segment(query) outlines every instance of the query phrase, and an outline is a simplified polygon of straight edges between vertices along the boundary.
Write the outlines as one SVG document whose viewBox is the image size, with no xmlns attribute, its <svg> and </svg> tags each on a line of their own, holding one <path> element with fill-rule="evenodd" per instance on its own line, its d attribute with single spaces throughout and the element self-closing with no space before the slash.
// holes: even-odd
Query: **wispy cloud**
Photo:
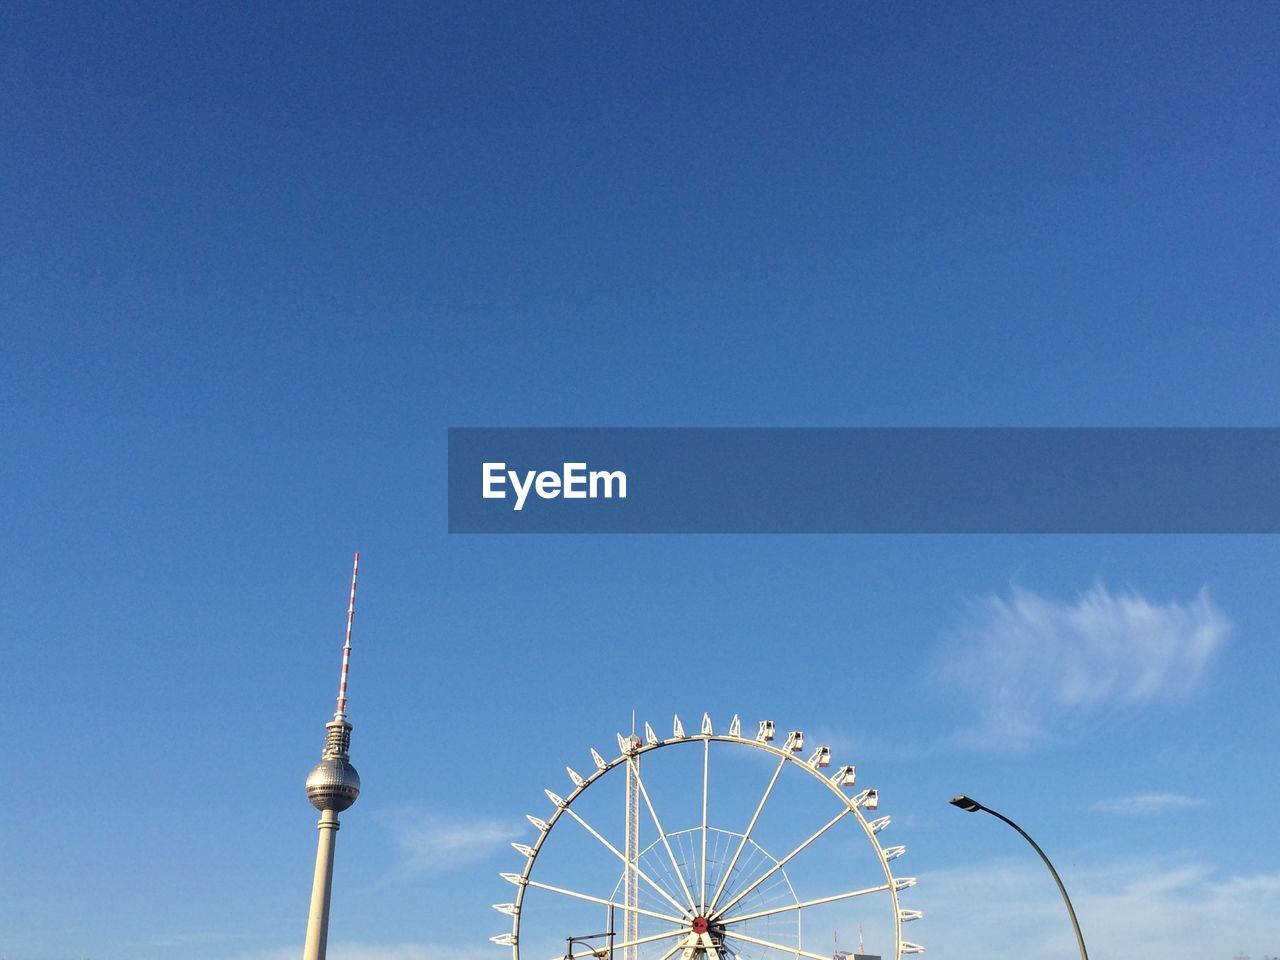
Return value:
<svg viewBox="0 0 1280 960">
<path fill-rule="evenodd" d="M 1203 798 L 1171 793 L 1148 793 L 1115 798 L 1099 801 L 1093 805 L 1092 810 L 1105 813 L 1140 814 L 1199 807 L 1207 804 L 1207 800 Z"/>
<path fill-rule="evenodd" d="M 1280 872 L 1228 877 L 1206 864 L 1151 861 L 1127 861 L 1062 871 L 1091 953 L 1101 956 L 1160 957 L 1164 960 L 1200 960 L 1242 953 L 1259 957 L 1276 951 L 1275 917 L 1280 915 Z M 911 937 L 925 944 L 931 954 L 957 956 L 979 954 L 995 960 L 1020 960 L 1031 955 L 1049 960 L 1074 960 L 1078 952 L 1063 905 L 1047 872 L 1037 863 L 999 862 L 978 863 L 962 869 L 923 874 L 918 891 L 928 891 L 925 920 L 911 924 Z"/>
<path fill-rule="evenodd" d="M 350 941 L 337 941 L 329 944 L 327 954 L 329 960 L 494 960 L 494 949 L 481 946 L 457 946 L 421 943 L 393 944 L 373 944 Z M 289 946 L 263 949 L 235 955 L 227 960 L 297 960 L 300 951 L 298 946 Z"/>
<path fill-rule="evenodd" d="M 1139 705 L 1186 696 L 1193 690 L 1230 633 L 1230 622 L 1204 589 L 1188 602 L 1154 603 L 1135 591 L 1115 593 L 1098 583 L 1070 602 L 1058 601 L 1014 585 L 1007 597 L 990 595 L 969 600 L 943 644 L 934 675 L 942 687 L 958 692 L 977 709 L 977 720 L 959 736 L 965 745 L 1021 749 L 1045 737 L 1049 723 L 1105 705 Z"/>
<path fill-rule="evenodd" d="M 1069 857 L 1058 860 L 1091 953 L 1104 957 L 1159 957 L 1163 960 L 1200 960 L 1246 954 L 1259 958 L 1276 952 L 1276 917 L 1280 915 L 1280 872 L 1229 875 L 1206 863 L 1169 860 L 1128 860 L 1073 868 Z M 995 960 L 1077 960 L 1078 952 L 1063 905 L 1048 873 L 1033 856 L 1029 859 L 980 861 L 961 868 L 921 873 L 919 886 L 904 895 L 903 907 L 924 909 L 925 917 L 903 929 L 908 939 L 925 944 L 929 956 L 954 957 L 980 955 Z M 496 949 L 489 945 L 453 945 L 426 943 L 375 944 L 340 940 L 329 945 L 329 960 L 494 960 Z M 300 949 L 295 945 L 231 954 L 226 960 L 296 960 Z"/>
<path fill-rule="evenodd" d="M 494 960 L 495 952 L 490 945 L 461 947 L 447 945 L 427 944 L 374 945 L 351 942 L 338 942 L 329 947 L 328 956 L 333 960 Z"/>
<path fill-rule="evenodd" d="M 388 830 L 402 860 L 402 867 L 407 873 L 417 874 L 440 871 L 479 861 L 493 854 L 521 833 L 520 824 L 498 819 L 462 817 L 415 809 L 397 809 L 383 812 L 378 818 Z"/>
<path fill-rule="evenodd" d="M 166 934 L 153 934 L 142 941 L 145 945 L 163 948 L 188 948 L 245 939 L 245 934 L 241 932 L 229 932 L 224 930 L 175 932 Z"/>
</svg>

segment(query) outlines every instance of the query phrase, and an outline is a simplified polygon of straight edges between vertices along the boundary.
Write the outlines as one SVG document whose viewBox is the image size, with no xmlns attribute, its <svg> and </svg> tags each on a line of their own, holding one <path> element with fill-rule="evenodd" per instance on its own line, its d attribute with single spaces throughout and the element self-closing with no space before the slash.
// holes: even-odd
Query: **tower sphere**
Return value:
<svg viewBox="0 0 1280 960">
<path fill-rule="evenodd" d="M 345 759 L 331 756 L 323 759 L 313 768 L 306 780 L 306 791 L 309 801 L 319 810 L 345 811 L 355 803 L 360 791 L 360 778 L 355 768 Z"/>
</svg>

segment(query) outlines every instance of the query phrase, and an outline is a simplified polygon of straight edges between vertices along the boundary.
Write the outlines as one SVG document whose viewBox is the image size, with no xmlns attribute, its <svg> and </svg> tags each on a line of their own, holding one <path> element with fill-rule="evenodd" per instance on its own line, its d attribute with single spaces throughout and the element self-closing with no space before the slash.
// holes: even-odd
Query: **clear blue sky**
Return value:
<svg viewBox="0 0 1280 960">
<path fill-rule="evenodd" d="M 318 755 L 335 685 L 351 550 L 364 552 L 350 708 L 364 793 L 339 835 L 332 960 L 503 960 L 490 945 L 523 817 L 631 718 L 765 717 L 820 733 L 882 789 L 927 917 L 911 933 L 935 955 L 1070 958 L 1074 946 L 1042 873 L 1011 832 L 944 806 L 963 789 L 1024 822 L 1064 868 L 1098 959 L 1157 952 L 1171 960 L 1280 953 L 1280 848 L 1275 825 L 1280 541 L 1262 537 L 449 537 L 445 531 L 445 428 L 474 425 L 1276 425 L 1280 16 L 1273 4 L 782 6 L 761 4 L 221 5 L 136 5 L 9 4 L 0 14 L 0 468 L 6 799 L 0 821 L 0 952 L 10 960 L 274 960 L 300 951 L 316 834 L 301 782 Z"/>
</svg>

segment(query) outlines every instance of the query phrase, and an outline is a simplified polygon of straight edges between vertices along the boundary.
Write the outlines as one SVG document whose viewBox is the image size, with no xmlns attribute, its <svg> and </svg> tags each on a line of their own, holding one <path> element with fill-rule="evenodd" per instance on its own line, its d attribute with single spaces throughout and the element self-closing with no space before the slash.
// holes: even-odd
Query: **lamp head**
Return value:
<svg viewBox="0 0 1280 960">
<path fill-rule="evenodd" d="M 952 798 L 949 802 L 953 805 L 967 812 L 976 812 L 983 809 L 981 804 L 974 800 L 964 795 L 959 795 Z"/>
</svg>

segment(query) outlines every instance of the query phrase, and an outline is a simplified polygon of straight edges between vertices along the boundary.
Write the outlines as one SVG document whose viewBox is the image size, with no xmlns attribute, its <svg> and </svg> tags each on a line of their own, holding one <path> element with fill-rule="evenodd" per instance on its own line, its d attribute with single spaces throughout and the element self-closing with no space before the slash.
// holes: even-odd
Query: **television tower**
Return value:
<svg viewBox="0 0 1280 960">
<path fill-rule="evenodd" d="M 347 810 L 356 800 L 360 791 L 360 776 L 348 760 L 352 724 L 346 719 L 347 685 L 359 555 L 358 551 L 354 557 L 348 615 L 336 709 L 333 719 L 326 724 L 326 738 L 321 760 L 312 770 L 305 781 L 308 800 L 322 813 L 318 825 L 319 837 L 303 960 L 325 960 L 336 833 L 340 826 L 337 813 Z"/>
</svg>

